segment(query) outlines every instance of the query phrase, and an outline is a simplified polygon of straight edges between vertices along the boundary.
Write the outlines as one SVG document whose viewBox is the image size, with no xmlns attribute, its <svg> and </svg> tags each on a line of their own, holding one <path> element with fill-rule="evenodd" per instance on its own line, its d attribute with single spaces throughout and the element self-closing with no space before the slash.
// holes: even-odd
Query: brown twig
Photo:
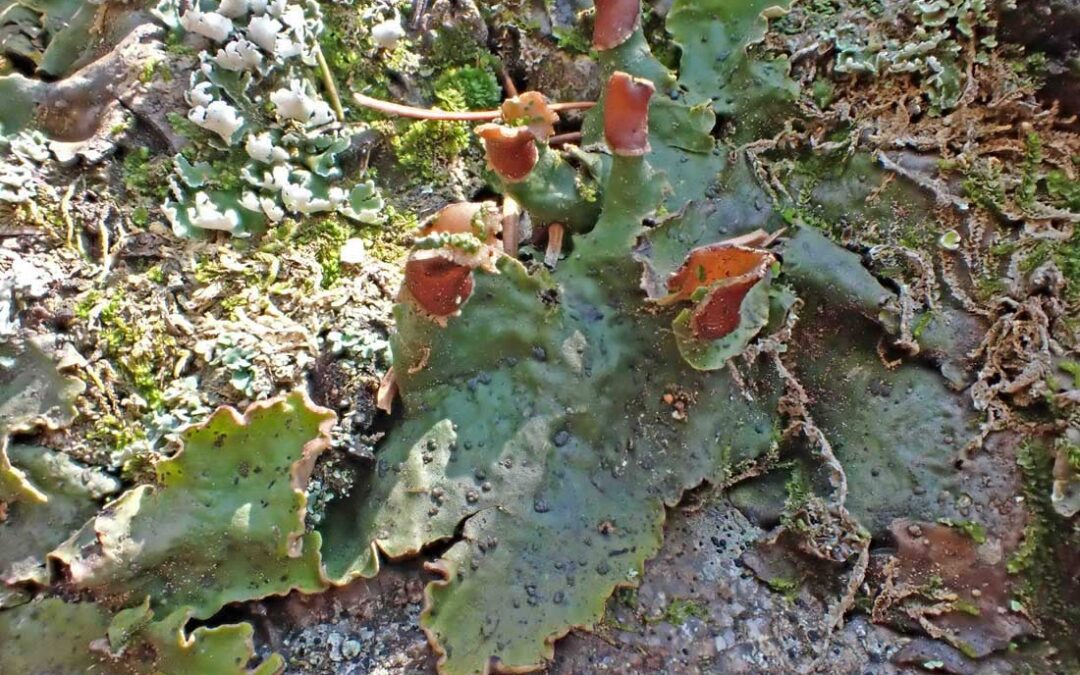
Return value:
<svg viewBox="0 0 1080 675">
<path fill-rule="evenodd" d="M 316 41 L 314 51 L 323 82 L 338 122 L 344 122 L 345 118 L 345 114 L 332 73 L 318 42 Z"/>
<path fill-rule="evenodd" d="M 390 367 L 381 379 L 376 396 L 376 408 L 387 413 L 392 413 L 393 403 L 398 393 L 398 386 L 397 379 L 394 373 L 393 367 Z"/>
<path fill-rule="evenodd" d="M 515 97 L 519 94 L 516 86 L 505 67 L 500 66 L 499 71 L 499 75 L 502 80 L 507 97 Z"/>
<path fill-rule="evenodd" d="M 521 214 L 520 205 L 509 195 L 505 195 L 502 210 L 502 240 L 505 253 L 513 257 L 517 256 L 520 240 Z"/>
<path fill-rule="evenodd" d="M 576 132 L 571 132 L 552 136 L 549 140 L 549 145 L 553 147 L 571 143 L 577 143 L 581 141 L 582 137 L 582 132 L 578 131 Z"/>
<path fill-rule="evenodd" d="M 562 251 L 565 229 L 563 225 L 558 223 L 550 223 L 548 230 L 548 238 L 545 256 L 545 264 L 549 267 L 554 268 L 558 261 Z"/>
<path fill-rule="evenodd" d="M 357 104 L 386 114 L 415 119 L 450 121 L 487 121 L 499 118 L 502 114 L 501 110 L 473 111 L 449 111 L 421 108 L 385 101 L 354 92 L 353 99 Z M 577 102 L 556 103 L 549 105 L 550 109 L 555 111 L 588 109 L 594 106 L 595 102 L 587 101 Z"/>
</svg>

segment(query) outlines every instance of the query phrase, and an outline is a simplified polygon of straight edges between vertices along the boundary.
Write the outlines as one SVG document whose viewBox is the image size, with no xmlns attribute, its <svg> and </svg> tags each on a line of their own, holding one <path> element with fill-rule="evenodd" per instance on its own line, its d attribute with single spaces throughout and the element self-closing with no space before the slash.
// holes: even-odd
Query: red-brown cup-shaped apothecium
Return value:
<svg viewBox="0 0 1080 675">
<path fill-rule="evenodd" d="M 620 45 L 630 38 L 640 25 L 641 15 L 640 0 L 595 0 L 595 15 L 593 35 L 593 47 L 600 51 L 612 49 Z"/>
<path fill-rule="evenodd" d="M 447 317 L 457 312 L 473 291 L 473 271 L 470 267 L 453 262 L 436 251 L 421 251 L 413 254 L 406 263 L 404 284 L 414 300 L 423 310 L 435 317 Z"/>
<path fill-rule="evenodd" d="M 508 127 L 496 124 L 485 124 L 476 128 L 476 132 L 483 140 L 489 165 L 502 179 L 512 183 L 524 180 L 529 174 L 538 161 L 538 152 L 535 142 L 535 134 L 527 127 Z"/>
<path fill-rule="evenodd" d="M 667 305 L 690 299 L 698 289 L 710 286 L 716 282 L 728 280 L 751 273 L 763 275 L 767 268 L 775 259 L 771 254 L 764 250 L 721 242 L 695 248 L 687 256 L 684 262 L 667 280 L 668 295 L 658 300 L 661 305 Z"/>
<path fill-rule="evenodd" d="M 763 276 L 748 275 L 727 285 L 719 286 L 711 291 L 695 308 L 691 317 L 690 325 L 695 336 L 704 340 L 716 340 L 725 337 L 737 328 L 741 320 L 741 306 L 744 299 L 754 285 L 762 281 Z"/>
<path fill-rule="evenodd" d="M 516 96 L 505 100 L 500 107 L 502 119 L 507 125 L 528 127 L 538 141 L 546 142 L 553 135 L 555 130 L 554 126 L 559 120 L 559 116 L 551 107 L 547 99 L 543 94 L 533 91 L 528 91 Z"/>
<path fill-rule="evenodd" d="M 604 105 L 604 131 L 605 139 L 612 153 L 623 156 L 640 156 L 649 152 L 650 148 L 648 140 L 648 112 L 650 99 L 655 90 L 654 84 L 647 80 L 635 78 L 624 72 L 616 72 L 608 79 Z"/>
<path fill-rule="evenodd" d="M 501 228 L 499 208 L 492 202 L 458 202 L 446 206 L 425 222 L 416 235 L 419 239 L 438 233 L 454 233 L 474 234 L 485 244 L 492 246 L 496 244 L 496 236 Z"/>
</svg>

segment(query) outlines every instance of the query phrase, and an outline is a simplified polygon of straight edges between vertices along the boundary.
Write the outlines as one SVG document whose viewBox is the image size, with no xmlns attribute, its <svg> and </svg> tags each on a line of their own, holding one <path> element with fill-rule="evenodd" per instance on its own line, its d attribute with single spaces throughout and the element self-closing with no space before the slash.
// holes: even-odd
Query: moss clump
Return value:
<svg viewBox="0 0 1080 675">
<path fill-rule="evenodd" d="M 328 3 L 321 7 L 325 27 L 319 38 L 320 44 L 326 60 L 336 78 L 346 84 L 358 71 L 366 71 L 365 66 L 372 61 L 364 58 L 363 42 L 357 34 L 356 25 L 358 17 L 357 8 L 346 4 Z"/>
<path fill-rule="evenodd" d="M 1019 267 L 1022 273 L 1028 274 L 1047 262 L 1053 262 L 1060 270 L 1067 282 L 1065 293 L 1067 299 L 1074 301 L 1080 300 L 1080 229 L 1077 229 L 1067 241 L 1040 240 L 1024 258 Z"/>
<path fill-rule="evenodd" d="M 451 69 L 442 74 L 435 82 L 436 98 L 443 99 L 460 100 L 465 109 L 474 110 L 492 109 L 498 106 L 502 99 L 502 89 L 494 73 L 489 69 L 472 66 Z"/>
<path fill-rule="evenodd" d="M 1065 208 L 1075 211 L 1080 211 L 1080 181 L 1069 178 L 1064 171 L 1058 169 L 1048 172 L 1045 180 L 1049 202 L 1060 208 Z"/>
<path fill-rule="evenodd" d="M 111 448 L 123 448 L 145 438 L 145 432 L 141 428 L 133 426 L 111 414 L 106 414 L 97 420 L 86 436 L 87 440 L 92 443 L 99 443 Z"/>
<path fill-rule="evenodd" d="M 146 84 L 151 83 L 158 75 L 165 82 L 170 82 L 172 79 L 172 73 L 165 61 L 161 59 L 150 59 L 144 65 L 141 70 L 138 78 L 141 83 Z"/>
<path fill-rule="evenodd" d="M 420 226 L 419 218 L 414 212 L 403 210 L 388 204 L 383 211 L 386 216 L 386 224 L 379 228 L 364 228 L 359 233 L 359 237 L 364 241 L 368 251 L 379 260 L 400 262 L 404 260 L 408 253 L 408 247 L 412 237 Z"/>
<path fill-rule="evenodd" d="M 390 92 L 387 86 L 386 63 L 393 56 L 377 51 L 371 40 L 361 15 L 362 8 L 352 3 L 321 3 L 320 8 L 323 18 L 324 27 L 319 40 L 323 54 L 338 86 L 346 90 L 351 88 L 379 98 L 390 98 Z M 351 107 L 346 109 L 346 117 L 350 120 L 371 120 L 380 118 L 378 114 L 362 107 Z M 408 49 L 404 42 L 395 52 Z M 412 69 L 398 70 L 408 74 Z"/>
<path fill-rule="evenodd" d="M 409 123 L 405 130 L 393 139 L 392 144 L 400 166 L 416 179 L 426 181 L 435 181 L 447 166 L 455 160 L 468 146 L 470 139 L 469 129 L 465 123 L 428 120 Z"/>
<path fill-rule="evenodd" d="M 658 620 L 674 625 L 681 625 L 691 618 L 696 618 L 703 621 L 708 620 L 708 611 L 706 607 L 699 602 L 689 599 L 675 598 L 667 605 L 663 614 Z"/>
<path fill-rule="evenodd" d="M 139 147 L 127 154 L 123 161 L 123 183 L 128 191 L 140 200 L 160 202 L 168 196 L 167 178 L 171 169 L 171 162 L 169 158 L 159 157 L 152 157 L 150 149 L 146 147 Z"/>
<path fill-rule="evenodd" d="M 481 64 L 491 65 L 496 58 L 489 51 L 487 45 L 477 40 L 476 35 L 465 27 L 441 27 L 433 40 L 426 61 L 437 70 L 444 68 Z"/>
<path fill-rule="evenodd" d="M 1017 202 L 1021 207 L 1028 208 L 1035 204 L 1039 177 L 1039 170 L 1043 160 L 1042 144 L 1038 135 L 1030 132 L 1025 139 L 1025 156 L 1022 167 L 1021 183 L 1017 192 Z"/>
<path fill-rule="evenodd" d="M 162 388 L 168 375 L 167 363 L 169 354 L 174 353 L 176 341 L 167 331 L 162 322 L 133 323 L 126 315 L 124 308 L 125 295 L 117 290 L 100 309 L 96 318 L 100 326 L 99 338 L 104 352 L 121 372 L 132 388 L 151 409 L 158 409 L 165 403 Z M 86 320 L 91 318 L 97 302 L 90 303 L 96 292 L 92 292 L 76 306 L 75 315 Z"/>
<path fill-rule="evenodd" d="M 1023 474 L 1025 503 L 1029 516 L 1021 543 L 1007 562 L 1006 569 L 1011 574 L 1018 575 L 1022 574 L 1024 578 L 1020 593 L 1026 605 L 1044 604 L 1061 595 L 1054 562 L 1052 541 L 1054 512 L 1049 502 L 1051 492 L 1053 457 L 1047 448 L 1033 442 L 1028 442 L 1019 449 L 1017 463 Z"/>
<path fill-rule="evenodd" d="M 962 187 L 965 195 L 980 206 L 997 214 L 1001 207 L 1006 201 L 1006 196 L 1002 178 L 1002 168 L 999 162 L 984 162 L 973 167 L 963 176 Z"/>
<path fill-rule="evenodd" d="M 977 544 L 984 544 L 987 540 L 986 529 L 982 524 L 972 521 L 956 521 L 948 519 L 939 519 L 937 523 L 959 530 L 971 538 Z"/>
<path fill-rule="evenodd" d="M 781 518 L 782 525 L 789 530 L 796 532 L 807 532 L 809 528 L 806 522 L 800 517 L 805 511 L 813 496 L 813 492 L 808 473 L 800 464 L 793 464 L 790 477 L 785 484 L 787 496 Z"/>
<path fill-rule="evenodd" d="M 799 583 L 794 580 L 781 577 L 778 577 L 766 580 L 767 585 L 774 591 L 781 594 L 786 600 L 792 600 L 798 595 Z"/>
<path fill-rule="evenodd" d="M 340 251 L 345 242 L 354 234 L 353 226 L 342 219 L 335 216 L 328 216 L 305 228 L 297 236 L 297 243 L 308 245 L 313 245 L 315 249 L 315 255 L 323 271 L 323 275 L 321 284 L 323 288 L 328 288 L 334 285 L 341 277 Z"/>
</svg>

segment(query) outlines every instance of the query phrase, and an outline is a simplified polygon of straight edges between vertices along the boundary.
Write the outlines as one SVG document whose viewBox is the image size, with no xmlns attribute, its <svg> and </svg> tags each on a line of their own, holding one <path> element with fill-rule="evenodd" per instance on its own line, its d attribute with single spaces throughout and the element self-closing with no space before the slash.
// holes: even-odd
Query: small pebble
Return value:
<svg viewBox="0 0 1080 675">
<path fill-rule="evenodd" d="M 391 50 L 395 48 L 400 40 L 405 36 L 405 32 L 400 22 L 396 18 L 384 21 L 372 27 L 371 32 L 371 36 L 376 45 L 382 49 Z"/>
<path fill-rule="evenodd" d="M 345 242 L 340 251 L 340 262 L 352 265 L 359 265 L 367 259 L 365 245 L 362 239 L 356 238 L 352 238 Z"/>
<path fill-rule="evenodd" d="M 361 645 L 357 640 L 349 639 L 342 644 L 341 653 L 344 658 L 350 660 L 358 656 L 361 650 Z"/>
</svg>

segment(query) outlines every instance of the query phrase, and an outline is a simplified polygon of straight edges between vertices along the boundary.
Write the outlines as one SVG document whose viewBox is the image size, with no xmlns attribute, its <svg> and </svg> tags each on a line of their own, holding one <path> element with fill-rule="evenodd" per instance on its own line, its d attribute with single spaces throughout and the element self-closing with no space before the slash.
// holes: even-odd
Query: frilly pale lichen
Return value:
<svg viewBox="0 0 1080 675">
<path fill-rule="evenodd" d="M 309 73 L 317 61 L 318 42 L 323 26 L 318 3 L 246 2 L 227 0 L 211 10 L 196 6 L 181 12 L 175 3 L 165 2 L 157 10 L 177 17 L 178 25 L 221 44 L 199 53 L 200 67 L 193 73 L 187 98 L 191 108 L 188 119 L 219 138 L 224 145 L 214 152 L 219 155 L 245 152 L 251 161 L 241 170 L 245 186 L 239 190 L 204 190 L 206 182 L 214 182 L 215 170 L 206 162 L 191 162 L 181 155 L 176 158 L 177 173 L 171 180 L 172 199 L 163 206 L 175 233 L 186 237 L 202 230 L 220 230 L 244 237 L 280 221 L 287 215 L 333 212 L 367 224 L 379 221 L 382 201 L 371 181 L 343 187 L 332 184 L 344 178 L 336 166 L 337 156 L 349 147 L 350 132 L 337 125 L 331 105 L 320 97 Z M 196 165 L 206 178 L 196 178 L 189 168 Z"/>
</svg>

